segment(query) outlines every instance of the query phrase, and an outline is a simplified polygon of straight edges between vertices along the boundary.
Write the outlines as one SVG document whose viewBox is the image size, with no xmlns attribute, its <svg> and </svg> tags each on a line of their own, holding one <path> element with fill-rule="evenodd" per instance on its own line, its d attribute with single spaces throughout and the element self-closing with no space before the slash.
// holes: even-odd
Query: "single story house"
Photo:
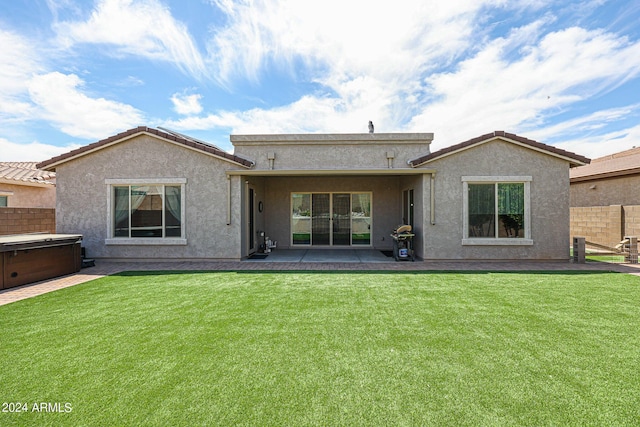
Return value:
<svg viewBox="0 0 640 427">
<path fill-rule="evenodd" d="M 426 260 L 458 260 L 475 259 L 498 260 L 569 260 L 569 169 L 589 163 L 585 157 L 503 131 L 493 132 L 432 153 L 429 148 L 433 133 L 413 133 L 231 135 L 234 154 L 171 130 L 137 127 L 40 163 L 38 167 L 57 173 L 57 232 L 81 234 L 90 257 L 115 259 L 194 260 L 205 259 L 240 260 L 259 250 L 265 236 L 277 243 L 278 251 L 293 248 L 362 248 L 386 250 L 392 249 L 391 231 L 404 222 L 413 226 L 416 255 Z"/>
<path fill-rule="evenodd" d="M 0 162 L 0 236 L 9 235 L 40 232 L 55 233 L 55 213 L 56 195 L 55 172 L 41 170 L 36 168 L 37 162 Z"/>
<path fill-rule="evenodd" d="M 37 208 L 55 208 L 56 199 L 55 172 L 41 170 L 36 167 L 37 162 L 0 162 L 0 207 Z"/>
<path fill-rule="evenodd" d="M 570 175 L 570 183 L 571 207 L 622 205 L 640 205 L 640 194 L 637 190 L 640 185 L 640 148 L 634 148 L 594 159 L 590 164 L 572 169 Z"/>
<path fill-rule="evenodd" d="M 640 237 L 640 193 L 638 189 L 640 185 L 640 148 L 633 148 L 591 160 L 590 164 L 572 169 L 570 175 L 571 229 L 572 235 L 584 236 L 588 242 L 613 247 L 617 244 L 626 236 L 633 236 Z"/>
</svg>

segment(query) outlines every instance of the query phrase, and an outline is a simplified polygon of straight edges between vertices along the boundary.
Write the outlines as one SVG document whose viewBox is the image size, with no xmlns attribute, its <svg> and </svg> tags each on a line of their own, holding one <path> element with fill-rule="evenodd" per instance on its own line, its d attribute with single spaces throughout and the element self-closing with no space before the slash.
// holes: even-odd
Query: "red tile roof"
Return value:
<svg viewBox="0 0 640 427">
<path fill-rule="evenodd" d="M 571 170 L 570 177 L 572 182 L 586 181 L 590 180 L 635 174 L 640 174 L 640 148 L 634 148 L 632 149 L 616 153 L 595 159 L 588 165 L 582 166 Z"/>
<path fill-rule="evenodd" d="M 45 171 L 37 168 L 36 166 L 37 162 L 0 162 L 0 180 L 17 181 L 16 183 L 46 184 L 55 185 L 55 172 Z"/>
<path fill-rule="evenodd" d="M 573 166 L 579 166 L 590 163 L 590 159 L 580 155 L 570 152 L 542 143 L 513 134 L 502 131 L 494 131 L 494 132 L 486 134 L 440 150 L 410 161 L 408 162 L 412 167 L 416 167 L 433 160 L 458 152 L 499 137 L 504 140 L 511 141 L 530 148 L 567 159 Z"/>
<path fill-rule="evenodd" d="M 245 167 L 250 168 L 255 164 L 252 161 L 232 154 L 212 145 L 184 136 L 144 126 L 140 126 L 112 136 L 50 159 L 37 164 L 37 167 L 46 170 L 54 170 L 57 165 L 111 145 L 140 133 L 147 133 L 193 149 L 225 159 Z"/>
</svg>

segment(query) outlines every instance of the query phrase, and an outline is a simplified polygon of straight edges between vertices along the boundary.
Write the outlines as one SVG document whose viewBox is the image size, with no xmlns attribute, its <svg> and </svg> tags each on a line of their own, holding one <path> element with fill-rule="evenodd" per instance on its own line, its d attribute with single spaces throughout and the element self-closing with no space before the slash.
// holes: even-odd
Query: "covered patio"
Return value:
<svg viewBox="0 0 640 427">
<path fill-rule="evenodd" d="M 242 259 L 264 250 L 266 239 L 277 243 L 277 251 L 268 257 L 275 262 L 286 260 L 318 262 L 393 262 L 393 257 L 387 257 L 380 251 L 391 251 L 394 246 L 389 234 L 401 224 L 411 224 L 416 234 L 414 245 L 417 256 L 421 257 L 425 224 L 432 222 L 431 193 L 433 186 L 434 174 L 432 170 L 411 170 L 386 169 L 374 170 L 244 171 L 227 171 L 230 180 L 240 184 L 232 193 L 240 195 L 240 215 L 233 215 L 229 211 L 229 220 L 240 218 L 242 241 Z"/>
<path fill-rule="evenodd" d="M 357 263 L 384 263 L 395 262 L 389 251 L 384 251 L 373 249 L 330 249 L 324 248 L 320 249 L 305 248 L 301 249 L 285 249 L 275 250 L 271 252 L 265 257 L 251 257 L 246 259 L 245 262 L 268 263 Z"/>
</svg>

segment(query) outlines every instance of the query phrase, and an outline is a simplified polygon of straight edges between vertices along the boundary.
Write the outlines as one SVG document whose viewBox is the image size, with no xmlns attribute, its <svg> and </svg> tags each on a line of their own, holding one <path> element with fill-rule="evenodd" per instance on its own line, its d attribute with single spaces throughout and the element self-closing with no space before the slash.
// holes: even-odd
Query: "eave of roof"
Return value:
<svg viewBox="0 0 640 427">
<path fill-rule="evenodd" d="M 246 168 L 250 168 L 254 166 L 254 162 L 236 155 L 229 153 L 218 148 L 201 142 L 145 126 L 139 126 L 85 146 L 42 162 L 36 165 L 38 168 L 46 170 L 54 170 L 59 165 L 134 137 L 140 134 L 146 134 L 158 137 L 172 143 L 210 155 L 231 162 L 235 163 Z"/>
<path fill-rule="evenodd" d="M 594 159 L 591 164 L 571 170 L 570 177 L 571 182 L 579 182 L 633 175 L 640 175 L 640 147 L 631 149 Z"/>
<path fill-rule="evenodd" d="M 44 187 L 51 186 L 55 186 L 55 173 L 46 171 L 36 168 L 36 162 L 0 162 L 0 182 L 12 184 L 32 186 L 39 186 Z"/>
<path fill-rule="evenodd" d="M 590 159 L 580 155 L 545 144 L 510 133 L 502 131 L 496 131 L 468 140 L 409 161 L 409 165 L 413 167 L 417 167 L 440 158 L 448 156 L 485 143 L 498 138 L 502 140 L 547 154 L 564 159 L 569 162 L 572 167 L 585 165 L 589 163 Z"/>
</svg>

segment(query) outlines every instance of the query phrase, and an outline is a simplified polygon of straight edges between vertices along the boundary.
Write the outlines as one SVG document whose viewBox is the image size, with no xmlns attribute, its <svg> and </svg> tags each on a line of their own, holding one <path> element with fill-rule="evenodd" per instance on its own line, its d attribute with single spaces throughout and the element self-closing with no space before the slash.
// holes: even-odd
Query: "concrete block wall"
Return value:
<svg viewBox="0 0 640 427">
<path fill-rule="evenodd" d="M 623 206 L 624 226 L 624 236 L 635 236 L 640 237 L 640 205 L 636 205 L 632 206 Z"/>
<path fill-rule="evenodd" d="M 612 247 L 619 243 L 625 236 L 640 236 L 640 205 L 631 206 L 613 205 L 607 206 L 570 207 L 570 233 L 572 237 L 577 236 L 581 236 L 585 237 L 587 241 Z"/>
<path fill-rule="evenodd" d="M 30 233 L 44 232 L 49 233 L 56 233 L 55 216 L 55 209 L 43 208 L 20 208 L 2 207 L 0 210 L 0 235 L 6 235 Z"/>
</svg>

